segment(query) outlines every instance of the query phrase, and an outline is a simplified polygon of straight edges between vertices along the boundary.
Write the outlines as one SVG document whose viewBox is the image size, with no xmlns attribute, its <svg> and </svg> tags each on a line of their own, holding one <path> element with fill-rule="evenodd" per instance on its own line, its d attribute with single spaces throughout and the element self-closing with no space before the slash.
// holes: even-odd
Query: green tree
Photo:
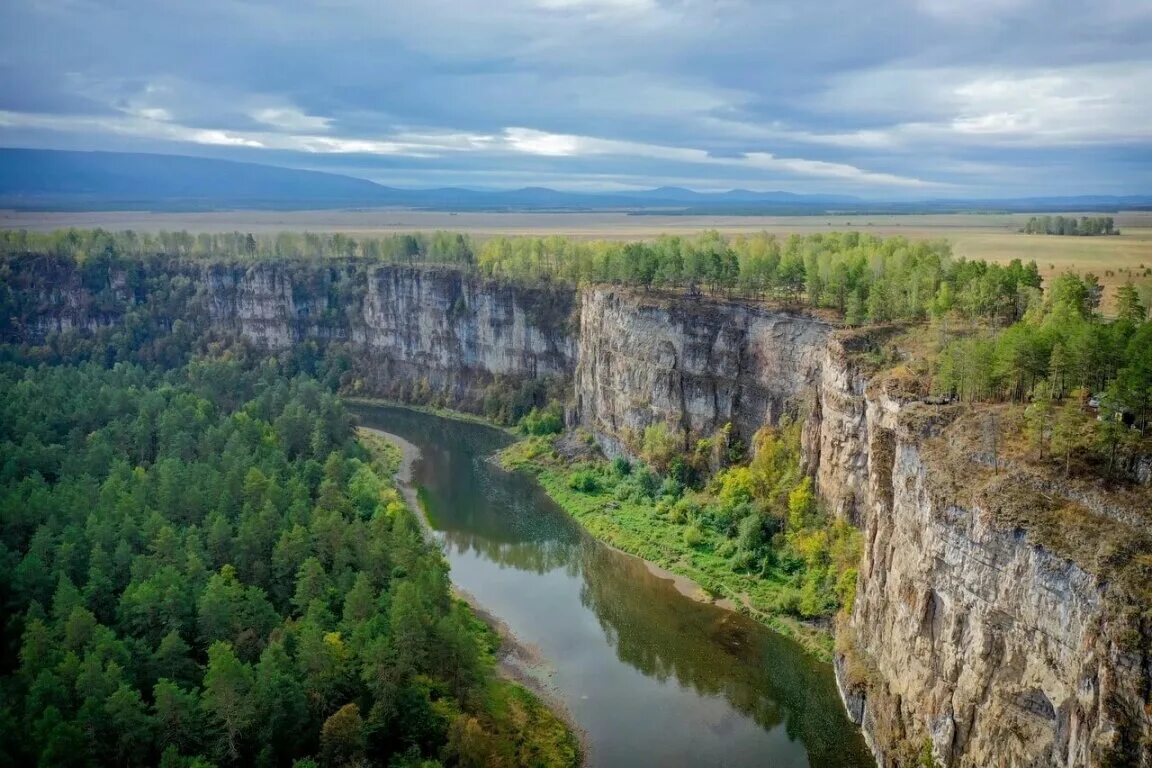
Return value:
<svg viewBox="0 0 1152 768">
<path fill-rule="evenodd" d="M 1141 302 L 1139 294 L 1132 282 L 1128 281 L 1116 289 L 1115 296 L 1117 319 L 1123 321 L 1138 325 L 1144 322 L 1148 312 Z"/>
<path fill-rule="evenodd" d="M 201 699 L 201 704 L 219 737 L 216 745 L 217 753 L 231 762 L 240 758 L 244 738 L 254 722 L 255 707 L 250 695 L 253 687 L 253 671 L 237 657 L 229 643 L 216 640 L 208 649 L 208 662 L 204 677 L 204 689 Z"/>
<path fill-rule="evenodd" d="M 1060 409 L 1052 429 L 1051 444 L 1053 453 L 1062 459 L 1066 476 L 1071 473 L 1072 456 L 1088 447 L 1090 439 L 1090 422 L 1080 403 L 1083 396 L 1082 391 L 1074 392 L 1070 401 Z"/>
<path fill-rule="evenodd" d="M 153 715 L 161 744 L 176 747 L 180 753 L 193 754 L 200 748 L 204 727 L 203 716 L 198 695 L 193 691 L 186 690 L 171 680 L 162 678 L 156 684 L 153 689 Z"/>
<path fill-rule="evenodd" d="M 1042 380 L 1033 387 L 1031 395 L 1031 402 L 1025 411 L 1025 417 L 1029 439 L 1035 447 L 1040 458 L 1044 458 L 1045 448 L 1050 436 L 1054 408 L 1051 385 L 1046 380 Z"/>
<path fill-rule="evenodd" d="M 146 765 L 154 739 L 155 722 L 148 712 L 139 692 L 123 682 L 116 691 L 106 700 L 104 711 L 108 718 L 108 727 L 116 736 L 115 751 L 117 763 L 125 765 Z"/>
<path fill-rule="evenodd" d="M 343 706 L 325 721 L 321 729 L 320 741 L 321 747 L 321 761 L 323 765 L 336 768 L 357 764 L 363 759 L 366 748 L 366 739 L 364 731 L 364 723 L 358 707 L 354 702 Z"/>
</svg>

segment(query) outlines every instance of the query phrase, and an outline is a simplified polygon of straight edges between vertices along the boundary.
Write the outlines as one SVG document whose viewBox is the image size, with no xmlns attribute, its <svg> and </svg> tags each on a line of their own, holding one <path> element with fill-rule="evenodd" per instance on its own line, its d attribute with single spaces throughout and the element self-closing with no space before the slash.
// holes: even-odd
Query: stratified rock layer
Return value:
<svg viewBox="0 0 1152 768">
<path fill-rule="evenodd" d="M 581 295 L 577 365 L 575 373 L 575 409 L 580 424 L 591 429 L 616 448 L 636 441 L 643 428 L 660 421 L 683 433 L 687 445 L 690 438 L 708 435 L 730 422 L 747 439 L 764 423 L 776 423 L 784 413 L 795 413 L 815 392 L 830 327 L 818 319 L 741 303 L 663 298 L 594 287 Z"/>
</svg>

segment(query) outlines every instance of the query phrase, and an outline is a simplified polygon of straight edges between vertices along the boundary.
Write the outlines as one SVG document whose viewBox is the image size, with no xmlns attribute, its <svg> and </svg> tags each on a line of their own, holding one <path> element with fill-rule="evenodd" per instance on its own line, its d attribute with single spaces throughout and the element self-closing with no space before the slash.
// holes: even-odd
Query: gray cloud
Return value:
<svg viewBox="0 0 1152 768">
<path fill-rule="evenodd" d="M 854 192 L 882 197 L 1150 191 L 1152 174 L 1152 6 L 1143 0 L 1104 0 L 1080 9 L 1058 0 L 898 0 L 766 3 L 753 0 L 463 0 L 201 1 L 173 4 L 142 0 L 43 0 L 0 7 L 0 140 L 2 144 L 171 151 L 344 170 L 394 184 L 548 185 L 578 188 L 636 186 L 669 183 L 711 188 L 734 186 Z"/>
</svg>

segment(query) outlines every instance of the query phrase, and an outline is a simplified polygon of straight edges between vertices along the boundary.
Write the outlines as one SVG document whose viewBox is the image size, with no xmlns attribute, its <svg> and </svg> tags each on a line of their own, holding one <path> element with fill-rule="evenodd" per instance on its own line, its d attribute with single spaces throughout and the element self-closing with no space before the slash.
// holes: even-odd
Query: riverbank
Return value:
<svg viewBox="0 0 1152 768">
<path fill-rule="evenodd" d="M 520 432 L 513 427 L 505 424 L 498 423 L 486 417 L 476 414 L 437 406 L 416 404 L 385 398 L 380 398 L 356 396 L 342 396 L 342 401 L 351 405 L 401 408 L 417 412 L 454 420 L 481 425 L 515 435 L 520 436 Z"/>
<path fill-rule="evenodd" d="M 531 754 L 540 766 L 570 766 L 583 765 L 588 752 L 586 735 L 548 683 L 550 671 L 538 650 L 520 641 L 503 622 L 478 603 L 473 596 L 453 585 L 454 597 L 467 606 L 478 625 L 478 640 L 488 648 L 497 677 L 489 691 L 488 709 L 523 725 L 525 743 L 519 751 Z M 359 441 L 369 451 L 380 470 L 391 477 L 410 511 L 430 539 L 435 532 L 425 513 L 413 480 L 412 467 L 421 455 L 419 447 L 400 436 L 386 431 L 367 427 L 358 427 Z"/>
<path fill-rule="evenodd" d="M 679 592 L 692 599 L 742 614 L 797 642 L 810 654 L 821 661 L 831 662 L 834 650 L 833 622 L 819 623 L 802 621 L 777 609 L 780 597 L 776 583 L 752 575 L 733 572 L 726 562 L 707 557 L 684 543 L 682 525 L 671 523 L 648 509 L 639 510 L 600 495 L 577 492 L 569 487 L 570 473 L 528 453 L 517 453 L 522 447 L 550 438 L 527 438 L 517 430 L 476 415 L 448 409 L 405 404 L 387 400 L 366 398 L 345 398 L 348 402 L 365 405 L 385 405 L 493 428 L 514 436 L 519 440 L 493 459 L 507 470 L 528 472 L 533 475 L 549 497 L 562 508 L 592 536 L 613 549 L 641 560 L 653 575 L 672 580 Z M 413 489 L 409 503 L 415 510 L 421 507 Z M 420 451 L 409 443 L 407 450 Z"/>
<path fill-rule="evenodd" d="M 834 645 L 831 621 L 802 621 L 780 607 L 790 605 L 790 587 L 782 582 L 734 570 L 709 530 L 692 527 L 655 502 L 616 497 L 611 488 L 598 485 L 609 472 L 601 472 L 599 481 L 587 484 L 575 483 L 576 476 L 590 471 L 573 468 L 571 462 L 550 454 L 550 438 L 527 438 L 502 451 L 499 462 L 507 469 L 531 472 L 549 496 L 595 538 L 620 551 L 644 560 L 650 567 L 677 580 L 677 587 L 684 594 L 743 614 L 798 642 L 805 650 L 822 661 L 831 661 Z"/>
</svg>

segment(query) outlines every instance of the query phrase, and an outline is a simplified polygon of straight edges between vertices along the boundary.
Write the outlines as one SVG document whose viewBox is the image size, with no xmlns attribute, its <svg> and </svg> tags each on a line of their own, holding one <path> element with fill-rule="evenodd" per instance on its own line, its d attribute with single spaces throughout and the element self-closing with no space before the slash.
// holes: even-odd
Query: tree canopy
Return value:
<svg viewBox="0 0 1152 768">
<path fill-rule="evenodd" d="M 494 637 L 450 595 L 446 563 L 422 533 L 373 455 L 353 439 L 352 420 L 332 393 L 307 376 L 287 377 L 271 362 L 253 371 L 236 361 L 201 361 L 170 371 L 121 363 L 48 366 L 0 364 L 0 597 L 4 604 L 0 727 L 23 738 L 2 740 L 0 763 L 16 765 L 288 765 L 311 756 L 328 766 L 476 764 L 475 747 L 454 735 L 473 727 L 490 734 L 482 749 L 500 765 L 518 765 L 517 748 L 541 723 L 552 729 L 548 765 L 572 764 L 575 744 L 541 705 L 492 678 Z"/>
</svg>

